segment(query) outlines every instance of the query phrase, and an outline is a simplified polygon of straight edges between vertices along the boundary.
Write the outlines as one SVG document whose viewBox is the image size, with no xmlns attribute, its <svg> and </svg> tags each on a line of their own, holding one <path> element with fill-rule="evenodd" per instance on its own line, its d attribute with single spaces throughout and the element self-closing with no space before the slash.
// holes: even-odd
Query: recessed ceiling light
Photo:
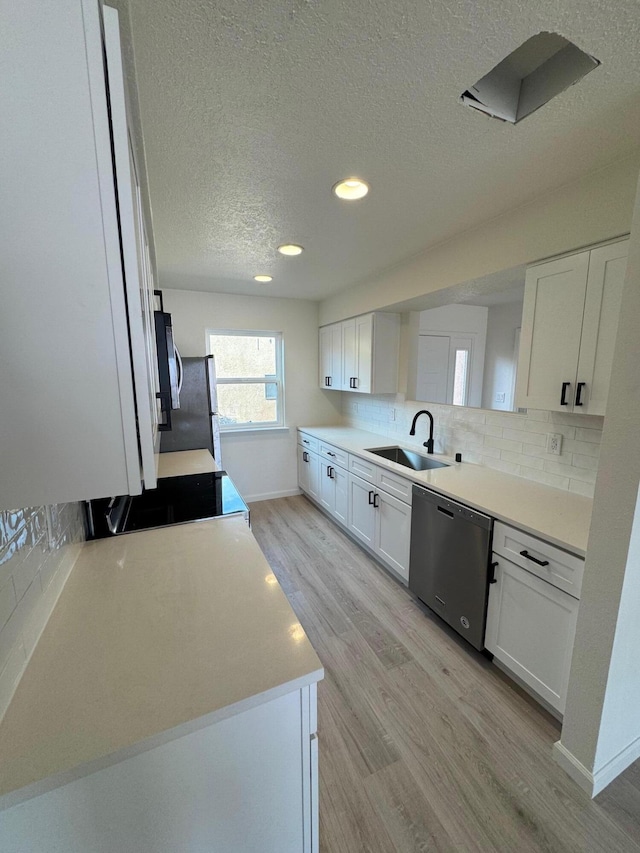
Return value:
<svg viewBox="0 0 640 853">
<path fill-rule="evenodd" d="M 303 247 L 297 244 L 283 244 L 278 247 L 278 252 L 284 255 L 289 256 L 295 256 L 300 255 L 303 251 Z"/>
<path fill-rule="evenodd" d="M 369 191 L 369 187 L 367 183 L 357 178 L 349 178 L 341 181 L 334 185 L 333 191 L 336 196 L 344 200 L 357 200 L 366 196 Z"/>
<path fill-rule="evenodd" d="M 255 275 L 254 278 L 255 281 L 261 283 L 267 283 L 272 281 L 272 276 L 268 275 Z"/>
</svg>

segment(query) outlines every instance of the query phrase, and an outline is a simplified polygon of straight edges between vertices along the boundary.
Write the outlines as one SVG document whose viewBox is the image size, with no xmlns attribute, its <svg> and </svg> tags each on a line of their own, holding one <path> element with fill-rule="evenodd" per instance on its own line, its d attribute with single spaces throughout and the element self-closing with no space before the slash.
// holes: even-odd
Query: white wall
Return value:
<svg viewBox="0 0 640 853">
<path fill-rule="evenodd" d="M 165 308 L 172 316 L 176 343 L 182 355 L 189 356 L 205 355 L 205 330 L 213 328 L 282 331 L 284 339 L 285 361 L 285 410 L 286 430 L 262 431 L 240 434 L 223 434 L 222 441 L 223 464 L 246 500 L 253 501 L 297 493 L 296 426 L 335 424 L 341 421 L 339 392 L 320 391 L 318 384 L 318 304 L 312 301 L 263 297 L 251 297 L 178 290 L 163 290 Z"/>
<path fill-rule="evenodd" d="M 637 664 L 640 647 L 640 503 L 638 496 L 640 480 L 640 454 L 637 449 L 640 432 L 640 339 L 638 335 L 638 321 L 640 317 L 640 191 L 636 202 L 605 423 L 573 658 L 560 749 L 559 760 L 593 794 L 640 755 L 640 669 Z"/>
<path fill-rule="evenodd" d="M 400 265 L 323 301 L 320 307 L 320 322 L 325 324 L 374 310 L 382 310 L 392 305 L 452 286 L 621 235 L 629 231 L 639 164 L 638 155 L 620 161 L 520 207 L 436 246 Z"/>
<path fill-rule="evenodd" d="M 487 336 L 485 351 L 484 376 L 481 406 L 486 409 L 513 411 L 513 402 L 514 381 L 517 363 L 515 357 L 515 330 L 521 326 L 523 305 L 521 301 L 520 302 L 491 306 L 488 313 Z M 501 403 L 496 401 L 496 393 L 505 393 L 505 400 Z"/>
</svg>

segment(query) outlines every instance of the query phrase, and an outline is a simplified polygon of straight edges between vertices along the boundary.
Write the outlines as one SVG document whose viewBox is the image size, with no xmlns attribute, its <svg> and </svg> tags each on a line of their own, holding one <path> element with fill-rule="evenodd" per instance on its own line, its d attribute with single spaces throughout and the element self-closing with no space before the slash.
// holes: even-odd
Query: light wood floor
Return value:
<svg viewBox="0 0 640 853">
<path fill-rule="evenodd" d="M 252 504 L 251 519 L 254 533 L 324 665 L 326 678 L 319 686 L 320 779 L 320 844 L 322 853 L 409 853 L 413 851 L 523 851 L 580 851 L 616 853 L 640 851 L 640 767 L 635 765 L 592 802 L 553 761 L 550 749 L 559 736 L 559 724 L 397 583 L 305 498 L 300 496 Z"/>
</svg>

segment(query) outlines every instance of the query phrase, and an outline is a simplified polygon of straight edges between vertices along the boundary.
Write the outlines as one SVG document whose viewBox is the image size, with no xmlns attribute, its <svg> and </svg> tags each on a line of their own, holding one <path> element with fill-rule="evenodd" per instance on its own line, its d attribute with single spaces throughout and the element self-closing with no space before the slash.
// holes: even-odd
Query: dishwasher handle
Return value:
<svg viewBox="0 0 640 853">
<path fill-rule="evenodd" d="M 453 512 L 441 506 L 438 506 L 437 508 L 439 512 L 452 519 L 455 517 Z"/>
<path fill-rule="evenodd" d="M 484 529 L 491 531 L 493 526 L 493 518 L 467 506 L 421 486 L 413 483 L 412 494 L 412 504 L 414 508 L 421 504 L 428 503 L 434 504 L 440 513 L 452 519 L 460 519 L 474 524 Z"/>
</svg>

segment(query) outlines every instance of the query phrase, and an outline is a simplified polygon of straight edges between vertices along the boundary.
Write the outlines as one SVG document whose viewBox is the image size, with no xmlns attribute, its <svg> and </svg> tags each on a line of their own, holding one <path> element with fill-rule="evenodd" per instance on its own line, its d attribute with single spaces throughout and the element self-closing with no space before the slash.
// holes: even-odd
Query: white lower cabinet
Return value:
<svg viewBox="0 0 640 853">
<path fill-rule="evenodd" d="M 485 643 L 487 649 L 510 671 L 560 714 L 564 712 L 579 602 L 576 598 L 499 555 L 494 553 L 495 566 L 495 582 L 490 586 Z"/>
<path fill-rule="evenodd" d="M 408 578 L 410 545 L 411 506 L 354 475 L 349 474 L 349 531 L 373 551 L 376 556 L 389 566 L 406 582 Z"/>
<path fill-rule="evenodd" d="M 311 497 L 316 500 L 320 501 L 320 459 L 317 453 L 310 451 L 299 445 L 298 448 L 298 479 L 300 488 Z"/>
<path fill-rule="evenodd" d="M 348 475 L 346 471 L 336 465 L 331 464 L 320 458 L 320 495 L 319 499 L 322 506 L 341 523 L 346 525 L 348 521 Z"/>
</svg>

